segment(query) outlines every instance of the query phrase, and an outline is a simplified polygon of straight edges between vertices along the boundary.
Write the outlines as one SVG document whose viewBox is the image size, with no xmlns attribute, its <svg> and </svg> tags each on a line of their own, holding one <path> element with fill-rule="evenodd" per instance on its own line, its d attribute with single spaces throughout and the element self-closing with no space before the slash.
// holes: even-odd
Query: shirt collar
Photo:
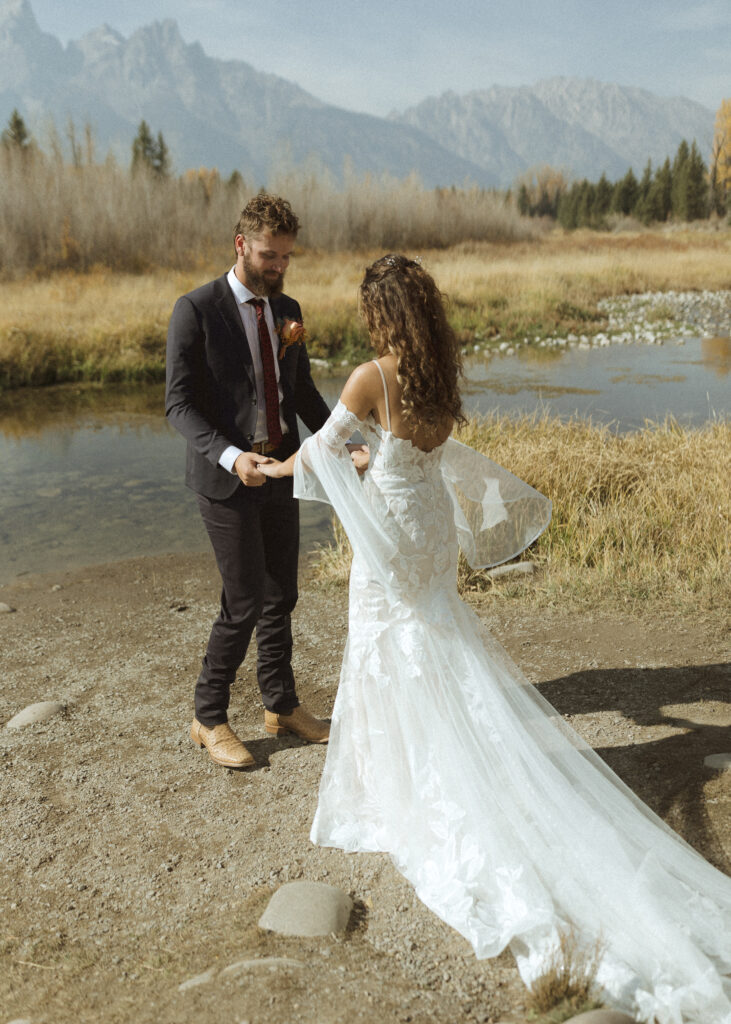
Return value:
<svg viewBox="0 0 731 1024">
<path fill-rule="evenodd" d="M 267 296 L 258 296 L 245 286 L 238 278 L 235 273 L 235 266 L 227 273 L 227 280 L 237 302 L 241 305 L 247 303 L 250 299 L 259 298 L 267 304 L 270 302 Z"/>
</svg>

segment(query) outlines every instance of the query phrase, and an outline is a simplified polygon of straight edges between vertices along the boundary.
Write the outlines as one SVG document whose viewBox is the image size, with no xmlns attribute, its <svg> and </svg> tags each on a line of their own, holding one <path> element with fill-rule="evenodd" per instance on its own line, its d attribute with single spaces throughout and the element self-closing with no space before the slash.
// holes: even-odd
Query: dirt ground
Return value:
<svg viewBox="0 0 731 1024">
<path fill-rule="evenodd" d="M 0 728 L 0 777 L 2 781 L 1 1020 L 50 1024 L 95 1022 L 257 1024 L 363 1022 L 516 1022 L 525 1020 L 525 995 L 510 954 L 478 963 L 466 942 L 421 905 L 385 855 L 352 855 L 313 847 L 307 839 L 326 749 L 266 736 L 250 654 L 233 694 L 231 724 L 257 757 L 258 769 L 241 774 L 216 767 L 187 740 L 193 684 L 218 599 L 215 568 L 209 556 L 163 556 L 21 579 L 0 589 L 0 599 L 17 610 L 0 616 L 0 725 L 31 702 L 63 700 L 67 711 L 47 722 L 15 731 Z M 692 618 L 654 609 L 641 618 L 606 611 L 540 613 L 514 600 L 475 607 L 539 689 L 639 795 L 717 867 L 731 869 L 731 773 L 705 768 L 704 756 L 731 750 L 731 685 L 727 620 L 721 611 Z M 333 706 L 346 627 L 346 593 L 316 588 L 305 573 L 295 620 L 296 666 L 300 696 L 312 711 L 326 717 Z M 258 929 L 257 921 L 275 887 L 293 878 L 326 881 L 349 892 L 357 904 L 348 933 L 323 939 L 288 939 Z M 209 980 L 179 990 L 180 984 L 209 970 Z M 219 969 L 244 960 L 262 960 L 222 975 Z"/>
</svg>

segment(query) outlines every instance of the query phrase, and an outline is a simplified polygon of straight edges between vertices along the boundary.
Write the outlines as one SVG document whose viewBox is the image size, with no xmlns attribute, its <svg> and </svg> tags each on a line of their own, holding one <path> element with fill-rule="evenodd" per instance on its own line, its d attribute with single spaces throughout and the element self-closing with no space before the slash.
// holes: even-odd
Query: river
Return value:
<svg viewBox="0 0 731 1024">
<path fill-rule="evenodd" d="M 207 542 L 192 495 L 183 485 L 184 443 L 164 421 L 162 385 L 139 387 L 64 387 L 8 392 L 0 396 L 0 585 L 28 572 L 48 572 L 141 555 L 206 550 Z M 476 355 L 467 360 L 466 406 L 469 412 L 547 413 L 565 417 L 577 414 L 624 432 L 671 415 L 684 425 L 700 426 L 712 417 L 727 417 L 730 404 L 731 338 L 673 340 L 660 346 L 620 345 L 562 350 L 529 347 L 511 355 Z M 330 518 L 327 507 L 314 503 L 302 503 L 302 540 L 304 549 L 328 538 Z M 317 381 L 329 405 L 337 399 L 344 377 L 324 376 Z"/>
</svg>

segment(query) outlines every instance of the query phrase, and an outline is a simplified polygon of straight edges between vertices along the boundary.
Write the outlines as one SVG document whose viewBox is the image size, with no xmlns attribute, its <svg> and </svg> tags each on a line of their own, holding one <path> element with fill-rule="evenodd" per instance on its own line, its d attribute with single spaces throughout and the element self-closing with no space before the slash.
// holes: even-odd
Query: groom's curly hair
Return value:
<svg viewBox="0 0 731 1024">
<path fill-rule="evenodd" d="M 260 235 L 263 231 L 268 230 L 274 235 L 282 234 L 296 236 L 299 229 L 299 220 L 292 210 L 290 203 L 284 198 L 261 192 L 250 199 L 242 211 L 234 228 L 234 240 L 237 235 L 248 237 L 255 237 Z"/>
<path fill-rule="evenodd" d="M 367 268 L 359 290 L 360 311 L 368 330 L 372 344 L 379 357 L 391 351 L 397 358 L 397 378 L 402 390 L 402 416 L 407 426 L 424 429 L 427 434 L 439 432 L 448 416 L 458 422 L 465 421 L 458 383 L 462 375 L 461 350 L 453 330 L 447 320 L 444 298 L 430 274 L 416 261 L 399 254 L 388 254 L 377 260 Z"/>
</svg>

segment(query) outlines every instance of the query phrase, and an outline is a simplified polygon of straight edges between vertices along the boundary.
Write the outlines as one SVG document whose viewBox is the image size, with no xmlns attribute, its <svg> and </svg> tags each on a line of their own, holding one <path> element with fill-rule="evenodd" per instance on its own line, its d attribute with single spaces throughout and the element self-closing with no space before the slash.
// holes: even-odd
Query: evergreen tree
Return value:
<svg viewBox="0 0 731 1024">
<path fill-rule="evenodd" d="M 561 194 L 558 204 L 557 213 L 557 217 L 560 224 L 567 230 L 574 230 L 577 226 L 577 213 L 579 197 L 578 185 L 574 183 L 571 188 Z"/>
<path fill-rule="evenodd" d="M 650 222 L 653 218 L 650 212 L 648 200 L 653 180 L 651 160 L 648 159 L 638 189 L 638 197 L 633 212 L 636 217 L 646 224 Z"/>
<path fill-rule="evenodd" d="M 698 147 L 694 139 L 691 148 L 688 161 L 686 192 L 686 216 L 688 220 L 704 219 L 709 214 L 707 173 L 705 164 Z"/>
<path fill-rule="evenodd" d="M 687 220 L 687 200 L 688 168 L 690 156 L 690 150 L 686 140 L 681 140 L 672 167 L 671 207 L 673 216 L 679 220 Z"/>
<path fill-rule="evenodd" d="M 132 151 L 132 172 L 146 170 L 160 177 L 167 177 L 170 171 L 169 151 L 161 132 L 158 132 L 157 139 L 153 138 L 151 131 L 147 122 L 143 119 L 138 128 L 138 132 L 133 142 Z"/>
<path fill-rule="evenodd" d="M 29 150 L 31 140 L 24 121 L 16 107 L 12 112 L 9 119 L 7 127 L 2 133 L 1 138 L 3 145 L 23 151 Z"/>
<path fill-rule="evenodd" d="M 595 197 L 595 187 L 585 179 L 579 185 L 576 215 L 577 227 L 590 227 L 594 226 L 593 217 L 593 208 Z"/>
<path fill-rule="evenodd" d="M 666 222 L 672 211 L 672 171 L 669 156 L 657 171 L 648 197 L 648 203 L 652 212 L 652 220 Z"/>
<path fill-rule="evenodd" d="M 675 219 L 687 221 L 704 218 L 709 214 L 708 193 L 709 189 L 705 164 L 695 141 L 689 148 L 684 139 L 680 145 L 673 164 L 672 177 L 672 212 Z"/>
<path fill-rule="evenodd" d="M 593 223 L 598 227 L 604 226 L 606 216 L 610 210 L 613 192 L 613 188 L 611 184 L 608 180 L 605 173 L 602 174 L 595 188 L 592 216 Z"/>
<path fill-rule="evenodd" d="M 536 216 L 542 217 L 544 216 L 555 217 L 555 207 L 550 197 L 546 188 L 542 186 L 539 196 L 538 201 L 531 213 Z"/>
<path fill-rule="evenodd" d="M 244 187 L 244 179 L 238 170 L 234 170 L 226 181 L 226 187 L 231 190 L 242 190 Z"/>
<path fill-rule="evenodd" d="M 147 122 L 143 119 L 140 123 L 137 134 L 133 142 L 132 149 L 132 170 L 135 172 L 145 168 L 150 168 L 152 163 L 154 148 L 154 141 Z"/>
<path fill-rule="evenodd" d="M 523 216 L 528 216 L 530 213 L 530 201 L 527 187 L 525 183 L 521 183 L 518 194 L 517 203 L 518 212 Z"/>
<path fill-rule="evenodd" d="M 631 167 L 630 167 L 624 177 L 618 181 L 615 185 L 612 198 L 611 209 L 615 212 L 626 215 L 630 215 L 633 211 L 637 202 L 639 191 L 639 185 Z"/>
<path fill-rule="evenodd" d="M 170 162 L 169 151 L 163 137 L 162 132 L 158 132 L 152 163 L 152 169 L 154 173 L 161 177 L 165 177 L 169 176 L 170 170 Z"/>
</svg>

